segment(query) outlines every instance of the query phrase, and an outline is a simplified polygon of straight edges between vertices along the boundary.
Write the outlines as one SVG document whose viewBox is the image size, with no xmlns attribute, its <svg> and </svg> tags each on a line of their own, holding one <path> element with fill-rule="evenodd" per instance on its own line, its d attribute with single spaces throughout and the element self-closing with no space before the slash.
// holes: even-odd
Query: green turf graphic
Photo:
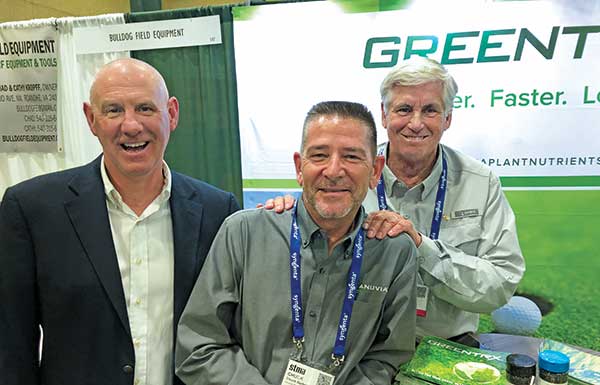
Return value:
<svg viewBox="0 0 600 385">
<path fill-rule="evenodd" d="M 520 292 L 542 296 L 552 302 L 556 308 L 550 313 L 543 317 L 542 324 L 534 336 L 548 338 L 600 351 L 600 330 L 599 326 L 600 306 L 600 227 L 600 190 L 590 190 L 588 191 L 507 191 L 506 194 L 515 212 L 520 243 L 526 260 L 527 270 L 518 288 Z M 483 316 L 480 325 L 480 331 L 488 332 L 493 329 L 489 316 Z"/>
</svg>

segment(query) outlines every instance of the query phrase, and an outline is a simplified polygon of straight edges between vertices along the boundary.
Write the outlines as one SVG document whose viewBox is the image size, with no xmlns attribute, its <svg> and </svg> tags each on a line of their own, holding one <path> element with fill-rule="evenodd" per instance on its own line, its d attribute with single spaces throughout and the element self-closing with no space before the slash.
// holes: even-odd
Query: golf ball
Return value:
<svg viewBox="0 0 600 385">
<path fill-rule="evenodd" d="M 534 302 L 527 298 L 519 296 L 513 296 L 506 305 L 499 308 L 491 313 L 492 321 L 496 332 L 507 334 L 524 335 L 533 335 L 541 323 L 542 316 L 539 308 Z"/>
</svg>

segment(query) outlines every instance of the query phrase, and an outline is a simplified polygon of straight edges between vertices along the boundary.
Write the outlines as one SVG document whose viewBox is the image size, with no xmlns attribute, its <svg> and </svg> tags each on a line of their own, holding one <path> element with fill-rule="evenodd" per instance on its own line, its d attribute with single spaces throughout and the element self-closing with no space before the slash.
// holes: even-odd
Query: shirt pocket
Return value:
<svg viewBox="0 0 600 385">
<path fill-rule="evenodd" d="M 440 231 L 440 240 L 449 245 L 458 248 L 469 255 L 476 255 L 479 243 L 482 235 L 481 216 L 466 218 L 458 219 L 453 219 L 444 223 Z"/>
</svg>

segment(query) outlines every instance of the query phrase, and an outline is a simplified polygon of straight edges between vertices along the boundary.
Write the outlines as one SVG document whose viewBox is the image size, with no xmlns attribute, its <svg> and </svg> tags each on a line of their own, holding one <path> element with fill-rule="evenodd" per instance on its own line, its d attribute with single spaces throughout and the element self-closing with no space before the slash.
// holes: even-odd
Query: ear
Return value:
<svg viewBox="0 0 600 385">
<path fill-rule="evenodd" d="M 167 108 L 169 116 L 169 127 L 171 132 L 173 132 L 176 128 L 178 124 L 179 114 L 179 103 L 176 97 L 172 96 L 174 97 L 170 97 L 167 103 Z"/>
<path fill-rule="evenodd" d="M 94 113 L 91 104 L 84 102 L 83 105 L 83 111 L 86 118 L 86 120 L 91 131 L 94 136 L 97 136 L 94 125 L 95 119 Z"/>
<path fill-rule="evenodd" d="M 452 111 L 450 111 L 447 115 L 444 120 L 444 131 L 448 129 L 450 127 L 452 119 Z"/>
<path fill-rule="evenodd" d="M 374 189 L 377 185 L 381 176 L 381 174 L 385 164 L 385 158 L 382 156 L 377 155 L 375 159 L 373 167 L 373 172 L 371 176 L 369 181 L 369 185 L 370 189 Z"/>
<path fill-rule="evenodd" d="M 293 156 L 296 173 L 296 177 L 297 181 L 300 186 L 303 186 L 303 182 L 302 169 L 301 171 L 302 165 L 302 157 L 299 152 L 295 152 Z"/>
<path fill-rule="evenodd" d="M 385 111 L 384 104 L 385 103 L 381 102 L 381 113 L 382 125 L 386 130 L 387 128 L 386 114 Z"/>
</svg>

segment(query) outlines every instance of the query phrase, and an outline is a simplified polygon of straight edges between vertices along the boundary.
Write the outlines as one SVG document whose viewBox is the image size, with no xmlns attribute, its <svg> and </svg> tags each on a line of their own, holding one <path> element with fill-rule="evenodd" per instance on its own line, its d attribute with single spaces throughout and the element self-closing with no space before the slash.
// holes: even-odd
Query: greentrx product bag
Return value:
<svg viewBox="0 0 600 385">
<path fill-rule="evenodd" d="M 418 347 L 412 360 L 404 366 L 396 380 L 398 385 L 410 382 L 404 376 L 415 377 L 433 383 L 441 385 L 508 385 L 506 378 L 506 356 L 510 353 L 488 351 L 469 347 L 435 337 L 424 337 Z"/>
</svg>

